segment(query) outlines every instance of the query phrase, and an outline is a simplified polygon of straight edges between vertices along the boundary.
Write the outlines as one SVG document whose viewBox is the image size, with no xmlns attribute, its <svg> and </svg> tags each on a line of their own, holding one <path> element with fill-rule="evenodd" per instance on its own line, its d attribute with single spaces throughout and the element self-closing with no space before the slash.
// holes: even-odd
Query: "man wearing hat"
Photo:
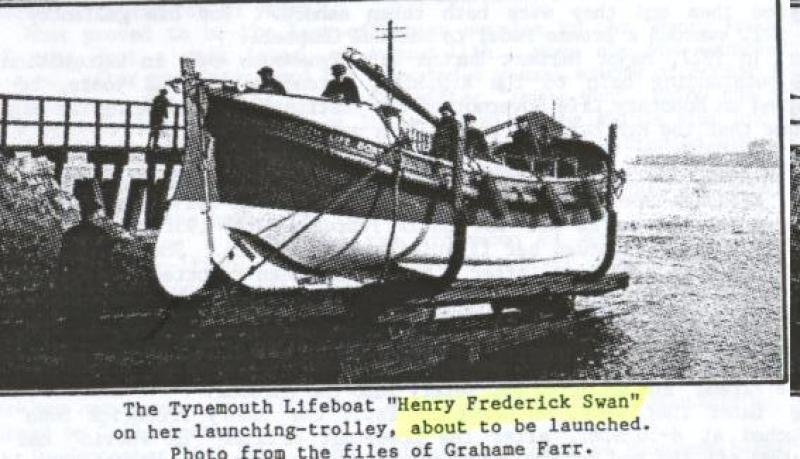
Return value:
<svg viewBox="0 0 800 459">
<path fill-rule="evenodd" d="M 435 132 L 432 141 L 432 145 L 431 154 L 436 157 L 449 160 L 453 160 L 457 154 L 459 138 L 459 124 L 455 116 L 455 111 L 449 102 L 444 102 L 439 109 L 441 116 L 437 124 Z"/>
<path fill-rule="evenodd" d="M 103 207 L 99 184 L 95 179 L 88 183 L 84 181 L 76 186 L 75 196 L 79 203 L 81 220 L 78 224 L 68 229 L 63 235 L 57 271 L 56 283 L 58 291 L 68 292 L 67 302 L 75 307 L 100 306 L 109 298 L 107 291 L 112 280 L 112 259 L 115 243 L 115 227 L 103 214 Z M 67 311 L 66 314 L 75 314 L 75 311 Z"/>
<path fill-rule="evenodd" d="M 532 156 L 538 154 L 538 143 L 530 125 L 530 121 L 523 116 L 519 116 L 516 120 L 517 129 L 511 134 L 512 140 L 512 149 L 506 159 L 506 164 L 513 168 L 524 170 L 530 170 L 531 165 L 530 160 Z"/>
<path fill-rule="evenodd" d="M 346 72 L 346 67 L 342 64 L 336 64 L 331 67 L 332 73 L 334 78 L 328 82 L 325 89 L 322 94 L 322 97 L 330 98 L 339 101 L 343 101 L 347 103 L 356 103 L 360 102 L 360 98 L 358 89 L 354 81 L 351 78 L 343 76 Z"/>
<path fill-rule="evenodd" d="M 282 83 L 273 77 L 274 72 L 272 68 L 268 66 L 264 66 L 257 72 L 261 79 L 261 83 L 258 88 L 258 92 L 271 94 L 286 95 L 286 90 Z"/>
<path fill-rule="evenodd" d="M 166 96 L 167 94 L 167 89 L 161 89 L 158 94 L 153 100 L 150 111 L 150 131 L 147 144 L 148 148 L 157 149 L 160 136 L 160 132 L 164 121 L 168 116 L 169 101 Z"/>
<path fill-rule="evenodd" d="M 465 127 L 465 139 L 467 154 L 474 158 L 490 161 L 494 161 L 494 160 L 489 153 L 489 149 L 483 132 L 470 124 L 477 119 L 472 113 L 468 113 L 463 116 Z"/>
</svg>

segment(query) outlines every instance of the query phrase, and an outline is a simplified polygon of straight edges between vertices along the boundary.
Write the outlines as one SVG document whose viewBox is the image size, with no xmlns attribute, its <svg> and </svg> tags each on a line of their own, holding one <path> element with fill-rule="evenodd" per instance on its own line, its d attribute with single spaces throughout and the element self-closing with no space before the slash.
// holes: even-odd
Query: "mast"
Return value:
<svg viewBox="0 0 800 459">
<path fill-rule="evenodd" d="M 399 38 L 403 38 L 406 36 L 401 34 L 399 35 L 394 32 L 400 30 L 400 31 L 405 30 L 405 27 L 394 26 L 393 20 L 389 20 L 386 28 L 376 28 L 377 32 L 386 31 L 386 35 L 378 36 L 375 38 L 387 40 L 387 58 L 388 80 L 393 81 L 393 40 Z"/>
<path fill-rule="evenodd" d="M 349 48 L 342 56 L 343 59 L 354 67 L 376 84 L 380 88 L 384 90 L 398 100 L 404 104 L 428 122 L 435 126 L 438 120 L 424 107 L 420 103 L 404 90 L 397 85 L 397 83 L 388 78 L 378 66 L 364 59 L 358 51 L 352 48 Z"/>
</svg>

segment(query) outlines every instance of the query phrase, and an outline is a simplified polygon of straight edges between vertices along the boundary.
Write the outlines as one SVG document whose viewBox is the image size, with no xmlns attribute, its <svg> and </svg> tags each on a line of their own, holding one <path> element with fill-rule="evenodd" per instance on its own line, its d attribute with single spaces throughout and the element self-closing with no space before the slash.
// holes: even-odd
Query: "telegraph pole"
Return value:
<svg viewBox="0 0 800 459">
<path fill-rule="evenodd" d="M 393 20 L 389 20 L 386 28 L 376 28 L 376 31 L 381 32 L 386 32 L 386 35 L 382 35 L 375 37 L 378 39 L 387 39 L 387 64 L 388 78 L 390 82 L 393 82 L 393 42 L 395 38 L 402 38 L 406 35 L 398 35 L 394 32 L 405 30 L 405 27 L 395 27 L 393 24 Z"/>
</svg>

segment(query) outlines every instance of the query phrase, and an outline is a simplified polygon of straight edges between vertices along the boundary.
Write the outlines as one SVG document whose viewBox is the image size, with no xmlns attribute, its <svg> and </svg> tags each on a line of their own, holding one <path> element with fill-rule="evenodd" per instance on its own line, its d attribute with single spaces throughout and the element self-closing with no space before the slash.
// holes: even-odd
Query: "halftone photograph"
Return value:
<svg viewBox="0 0 800 459">
<path fill-rule="evenodd" d="M 778 11 L 772 2 L 679 2 L 664 6 L 626 0 L 592 2 L 419 2 L 180 4 L 15 7 L 0 5 L 0 346 L 0 391 L 397 385 L 497 383 L 624 383 L 779 382 L 785 378 L 782 272 Z"/>
<path fill-rule="evenodd" d="M 786 111 L 789 119 L 789 131 L 786 137 L 788 141 L 790 174 L 790 197 L 789 201 L 790 211 L 789 235 L 790 245 L 790 334 L 795 336 L 790 343 L 791 366 L 790 373 L 790 385 L 793 395 L 800 395 L 800 380 L 798 376 L 800 366 L 798 342 L 800 318 L 800 272 L 798 265 L 800 258 L 800 172 L 798 166 L 800 159 L 800 67 L 797 63 L 800 58 L 800 50 L 795 46 L 786 48 L 785 55 L 785 84 L 789 93 L 789 105 Z M 793 2 L 786 22 L 787 38 L 793 42 L 800 38 L 800 3 Z"/>
</svg>

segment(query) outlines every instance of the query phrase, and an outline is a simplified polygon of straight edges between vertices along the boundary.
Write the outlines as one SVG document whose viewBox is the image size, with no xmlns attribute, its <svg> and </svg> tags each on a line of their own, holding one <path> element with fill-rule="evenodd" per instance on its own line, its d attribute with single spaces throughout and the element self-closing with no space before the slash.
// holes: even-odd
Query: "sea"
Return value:
<svg viewBox="0 0 800 459">
<path fill-rule="evenodd" d="M 634 380 L 761 380 L 782 378 L 784 369 L 784 305 L 781 282 L 782 275 L 781 206 L 780 174 L 778 168 L 746 168 L 679 166 L 625 166 L 627 183 L 617 205 L 620 221 L 617 256 L 612 270 L 630 273 L 630 286 L 625 290 L 598 297 L 578 299 L 578 307 L 596 307 L 611 315 L 587 341 L 578 334 L 560 343 L 573 349 L 573 365 L 551 369 L 549 377 L 569 379 Z"/>
</svg>

